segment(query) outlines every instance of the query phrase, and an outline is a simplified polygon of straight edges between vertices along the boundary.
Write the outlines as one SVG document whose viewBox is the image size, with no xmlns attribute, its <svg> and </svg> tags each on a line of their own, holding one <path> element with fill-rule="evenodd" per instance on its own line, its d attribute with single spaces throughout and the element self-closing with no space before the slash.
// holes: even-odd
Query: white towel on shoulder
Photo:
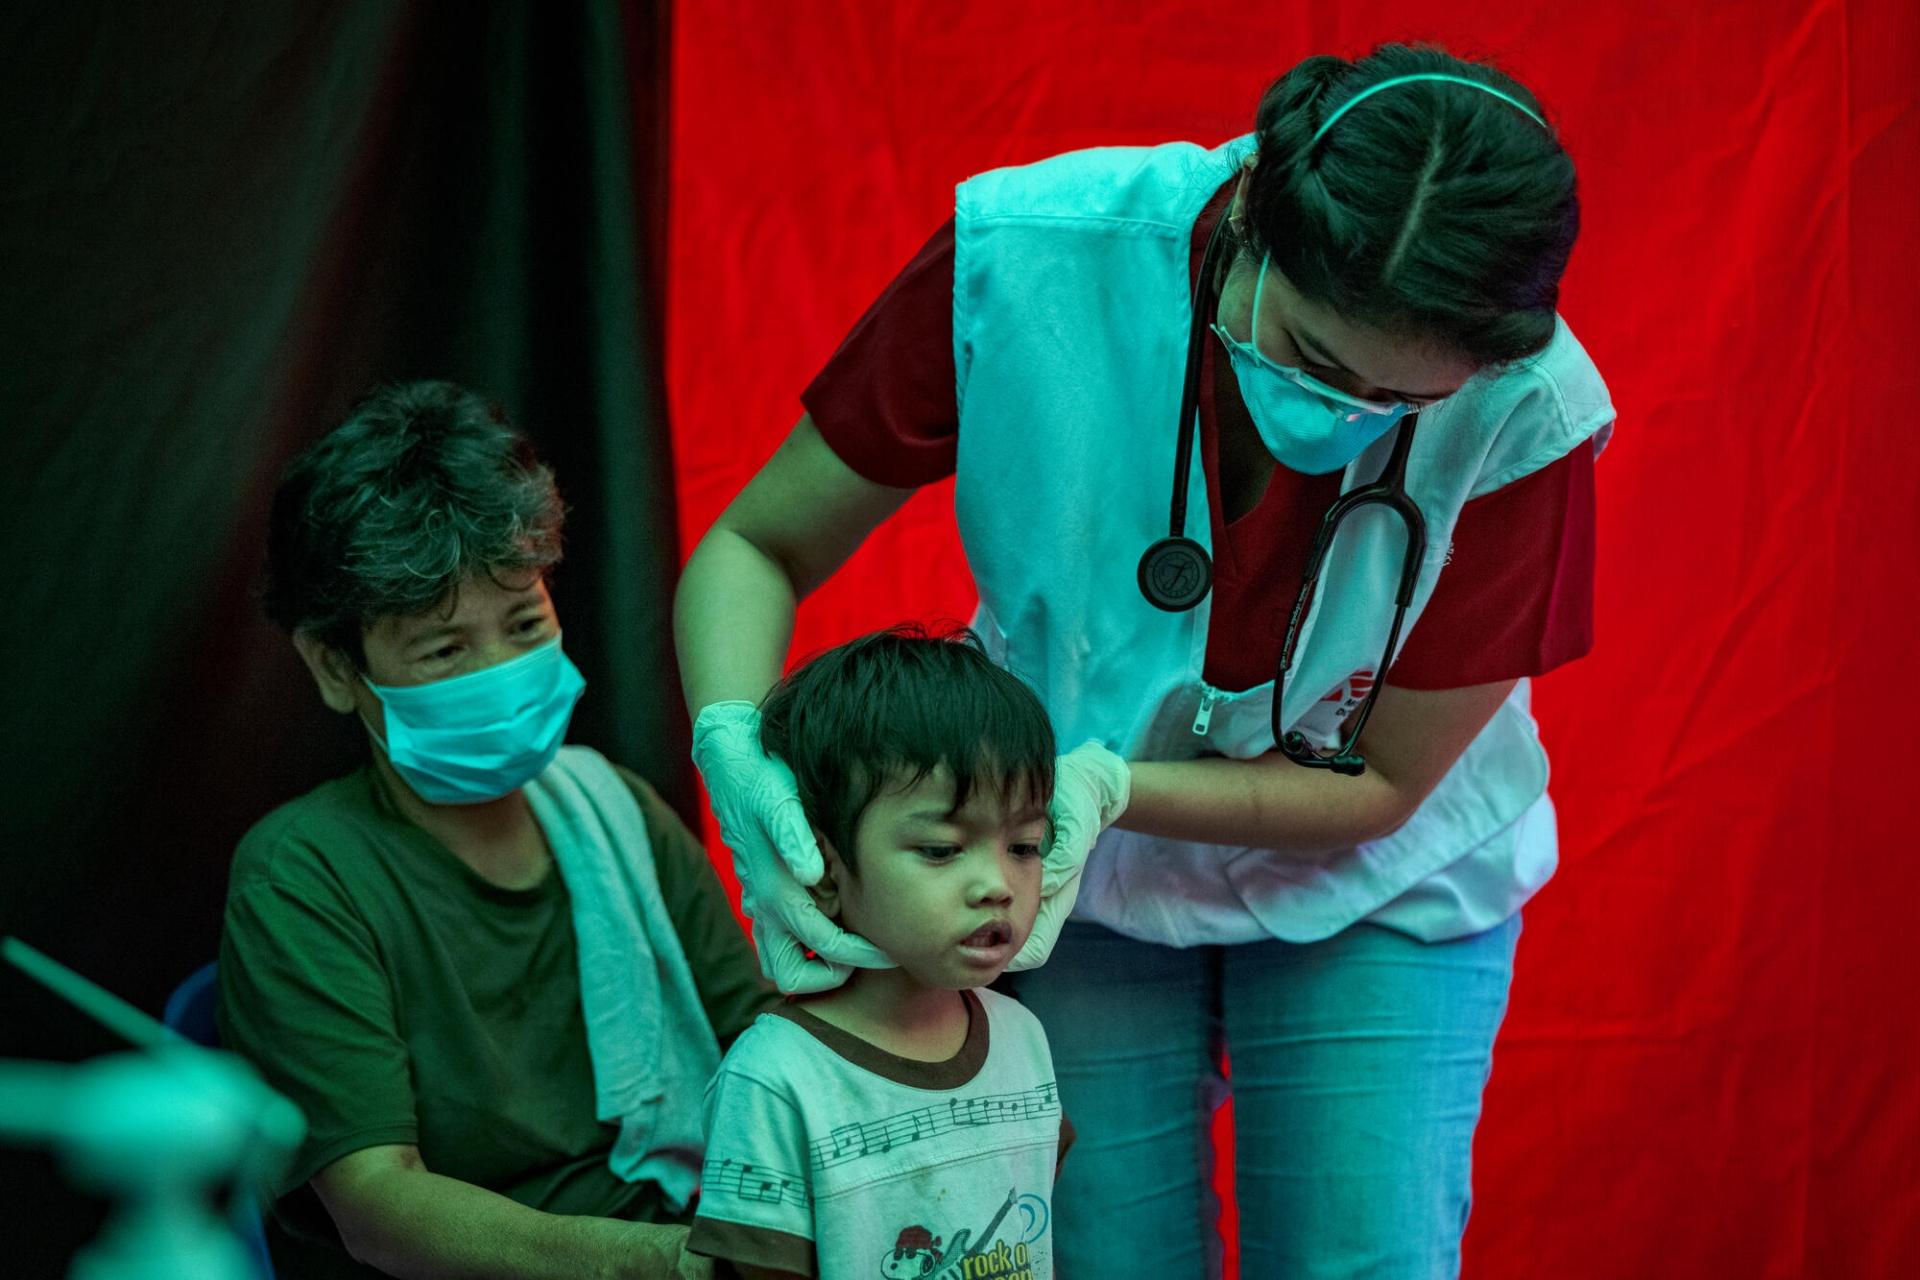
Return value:
<svg viewBox="0 0 1920 1280">
<path fill-rule="evenodd" d="M 620 1126 L 608 1165 L 623 1181 L 654 1181 L 676 1213 L 684 1209 L 696 1188 L 702 1164 L 702 1098 L 720 1060 L 718 1044 L 699 998 L 685 953 L 663 903 L 645 823 L 637 799 L 611 763 L 591 748 L 567 745 L 525 792 L 548 841 L 569 896 L 577 943 L 583 1011 L 595 1084 L 597 1118 Z"/>
</svg>

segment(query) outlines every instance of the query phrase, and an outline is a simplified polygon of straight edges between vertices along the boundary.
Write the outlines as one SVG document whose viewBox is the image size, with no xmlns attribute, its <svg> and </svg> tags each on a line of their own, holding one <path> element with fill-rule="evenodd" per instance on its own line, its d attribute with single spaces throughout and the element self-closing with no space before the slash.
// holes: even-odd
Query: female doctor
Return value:
<svg viewBox="0 0 1920 1280">
<path fill-rule="evenodd" d="M 806 416 L 697 546 L 676 599 L 678 645 L 702 772 L 740 869 L 765 968 L 787 990 L 815 990 L 885 958 L 818 915 L 804 891 L 821 866 L 789 777 L 759 750 L 754 705 L 780 673 L 796 606 L 920 485 L 955 473 L 958 527 L 982 603 L 975 623 L 993 652 L 1038 689 L 1064 742 L 1092 741 L 1061 761 L 1043 916 L 1015 987 L 1049 1029 L 1065 1107 L 1081 1137 L 1056 1189 L 1055 1247 L 1075 1275 L 1208 1275 L 1219 1267 L 1206 1134 L 1230 1053 L 1242 1262 L 1247 1276 L 1455 1275 L 1468 1208 L 1470 1145 L 1508 991 L 1521 906 L 1554 870 L 1556 841 L 1545 759 L 1527 708 L 1527 681 L 1590 647 L 1593 459 L 1613 418 L 1606 387 L 1554 308 L 1577 225 L 1574 169 L 1532 93 L 1497 70 L 1431 49 L 1389 45 L 1356 62 L 1314 56 L 1279 78 L 1259 103 L 1254 133 L 1210 151 L 1189 144 L 1081 151 L 962 182 L 949 220 L 868 311 L 803 396 Z M 1378 497 L 1328 526 L 1355 491 Z"/>
</svg>

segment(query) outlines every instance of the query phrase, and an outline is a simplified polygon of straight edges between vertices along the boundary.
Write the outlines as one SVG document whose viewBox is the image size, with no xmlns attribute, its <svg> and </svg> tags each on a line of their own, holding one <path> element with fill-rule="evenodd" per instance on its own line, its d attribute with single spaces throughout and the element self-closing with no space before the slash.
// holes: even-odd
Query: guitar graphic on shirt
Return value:
<svg viewBox="0 0 1920 1280">
<path fill-rule="evenodd" d="M 945 1251 L 939 1255 L 932 1270 L 922 1272 L 918 1280 L 962 1280 L 966 1259 L 981 1255 L 993 1241 L 1000 1225 L 1016 1202 L 1016 1191 L 1010 1188 L 1009 1195 L 979 1237 L 979 1243 L 971 1249 L 966 1248 L 973 1237 L 970 1229 L 963 1229 L 956 1233 Z M 894 1274 L 883 1262 L 883 1273 L 890 1276 Z"/>
</svg>

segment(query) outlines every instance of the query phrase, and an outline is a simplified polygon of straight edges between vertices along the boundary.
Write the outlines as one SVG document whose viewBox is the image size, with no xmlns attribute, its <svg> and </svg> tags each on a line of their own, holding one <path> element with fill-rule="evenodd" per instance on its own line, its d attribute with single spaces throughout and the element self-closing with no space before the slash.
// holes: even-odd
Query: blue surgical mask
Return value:
<svg viewBox="0 0 1920 1280">
<path fill-rule="evenodd" d="M 1384 404 L 1352 397 L 1293 367 L 1280 364 L 1259 351 L 1254 341 L 1236 342 L 1218 322 L 1211 327 L 1225 345 L 1244 402 L 1262 442 L 1273 457 L 1288 468 L 1304 474 L 1325 474 L 1344 468 L 1412 409 L 1406 403 Z M 1271 256 L 1262 259 L 1249 334 L 1257 337 L 1260 304 Z"/>
<path fill-rule="evenodd" d="M 414 686 L 367 685 L 384 706 L 386 735 L 382 744 L 394 769 L 422 799 L 435 804 L 477 804 L 504 797 L 541 773 L 556 757 L 585 681 L 555 639 L 521 656 L 474 673 Z"/>
</svg>

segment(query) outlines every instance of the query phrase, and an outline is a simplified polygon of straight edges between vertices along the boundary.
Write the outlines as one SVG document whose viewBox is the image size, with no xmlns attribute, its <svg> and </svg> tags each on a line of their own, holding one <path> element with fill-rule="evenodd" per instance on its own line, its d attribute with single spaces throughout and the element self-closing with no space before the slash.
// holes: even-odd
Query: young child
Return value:
<svg viewBox="0 0 1920 1280">
<path fill-rule="evenodd" d="M 794 1276 L 904 1278 L 1051 1277 L 1051 1186 L 1073 1131 L 1061 1111 L 1047 1040 L 1038 1020 L 1015 1001 L 984 989 L 1018 953 L 1036 919 L 1055 744 L 1046 714 L 1030 689 L 983 654 L 975 637 L 898 628 L 853 641 L 816 657 L 777 686 L 761 708 L 763 747 L 791 767 L 828 871 L 814 891 L 822 910 L 884 951 L 898 967 L 855 970 L 842 987 L 764 1013 L 736 1041 L 708 1090 L 702 1195 L 688 1250 L 726 1260 L 748 1278 Z"/>
</svg>

